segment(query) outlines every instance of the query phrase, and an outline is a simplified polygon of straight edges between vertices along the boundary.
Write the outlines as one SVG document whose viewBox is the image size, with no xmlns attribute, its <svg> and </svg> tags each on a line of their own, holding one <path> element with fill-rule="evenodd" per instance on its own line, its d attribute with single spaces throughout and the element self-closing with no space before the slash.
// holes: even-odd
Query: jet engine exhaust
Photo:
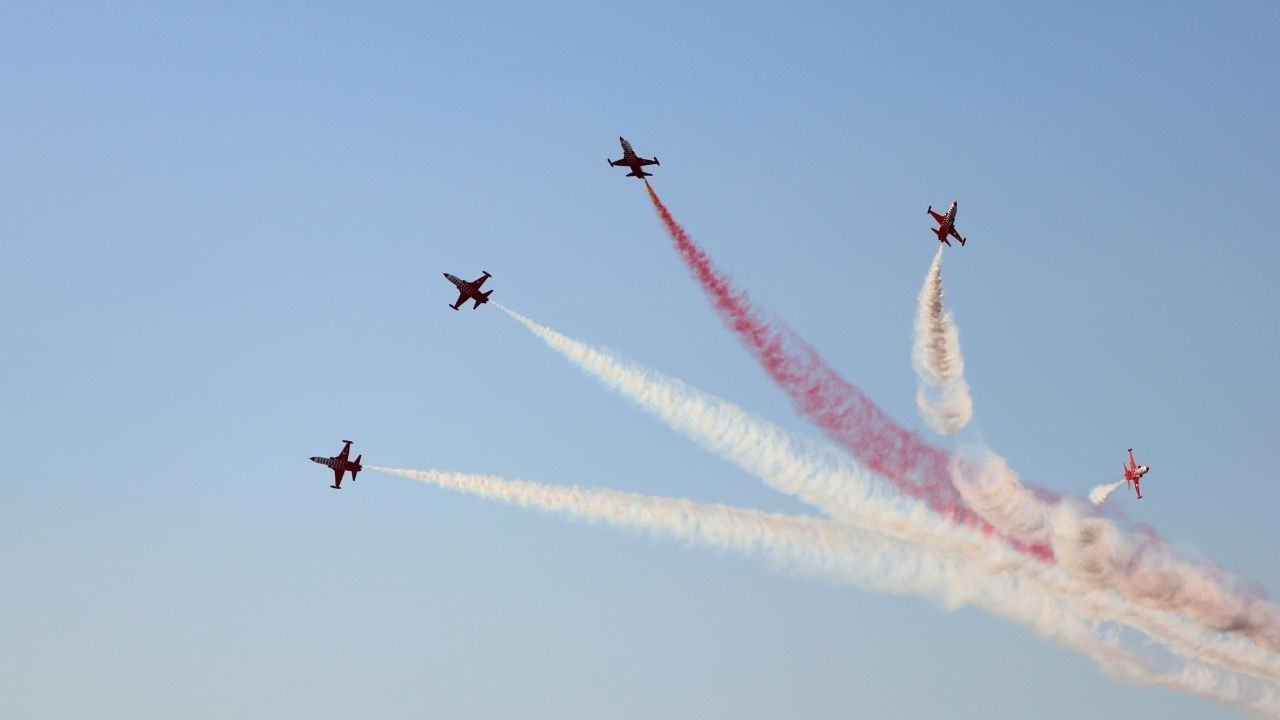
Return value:
<svg viewBox="0 0 1280 720">
<path fill-rule="evenodd" d="M 973 415 L 973 403 L 969 387 L 963 376 L 964 362 L 960 349 L 957 330 L 951 313 L 944 308 L 941 270 L 942 246 L 939 247 L 918 298 L 912 361 L 918 378 L 916 401 L 921 417 L 930 428 L 941 435 L 955 434 L 967 426 Z"/>
</svg>

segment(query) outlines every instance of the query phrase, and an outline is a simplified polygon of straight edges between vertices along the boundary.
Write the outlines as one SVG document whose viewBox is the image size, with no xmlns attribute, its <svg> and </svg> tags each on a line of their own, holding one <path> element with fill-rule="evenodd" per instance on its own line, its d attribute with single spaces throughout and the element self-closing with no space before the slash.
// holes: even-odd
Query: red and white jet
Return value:
<svg viewBox="0 0 1280 720">
<path fill-rule="evenodd" d="M 444 277 L 456 286 L 459 290 L 459 296 L 456 302 L 449 307 L 457 311 L 463 303 L 469 300 L 474 300 L 473 309 L 477 309 L 481 304 L 489 302 L 489 297 L 493 291 L 480 292 L 480 288 L 491 275 L 486 271 L 482 271 L 483 275 L 475 280 L 468 282 L 448 273 L 443 273 Z"/>
<path fill-rule="evenodd" d="M 333 470 L 335 478 L 334 484 L 330 486 L 334 489 L 340 489 L 344 472 L 351 471 L 352 481 L 355 481 L 358 472 L 362 470 L 361 459 L 363 455 L 358 455 L 354 461 L 349 460 L 349 451 L 353 441 L 344 440 L 344 447 L 338 456 L 325 458 L 318 456 L 309 458 L 313 462 L 327 466 Z"/>
<path fill-rule="evenodd" d="M 956 231 L 954 223 L 958 207 L 958 203 L 953 201 L 949 209 L 945 215 L 941 215 L 933 211 L 930 204 L 927 211 L 941 227 L 933 230 L 940 242 L 951 246 L 948 237 L 953 237 L 957 239 L 963 247 L 967 240 Z"/>
<path fill-rule="evenodd" d="M 1136 491 L 1138 500 L 1142 498 L 1140 487 L 1140 479 L 1149 472 L 1150 468 L 1145 465 L 1139 466 L 1134 458 L 1133 449 L 1128 449 L 1129 457 L 1129 464 L 1124 467 L 1124 474 L 1127 485 L 1131 487 Z"/>
<path fill-rule="evenodd" d="M 646 165 L 661 165 L 656 156 L 652 159 L 647 159 L 637 155 L 628 141 L 623 138 L 619 137 L 623 152 L 623 157 L 618 160 L 607 159 L 611 166 L 622 166 L 629 167 L 630 171 L 625 175 L 641 179 L 653 175 L 641 169 Z"/>
</svg>

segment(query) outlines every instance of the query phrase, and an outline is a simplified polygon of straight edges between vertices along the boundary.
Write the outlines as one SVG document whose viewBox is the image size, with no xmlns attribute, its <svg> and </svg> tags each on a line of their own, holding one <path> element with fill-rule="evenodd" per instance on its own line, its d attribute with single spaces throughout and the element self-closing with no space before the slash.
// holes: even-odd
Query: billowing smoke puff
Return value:
<svg viewBox="0 0 1280 720">
<path fill-rule="evenodd" d="M 953 481 L 967 503 L 980 516 L 1006 536 L 1028 543 L 1047 543 L 1050 539 L 1046 504 L 1025 486 L 1018 475 L 1002 457 L 982 448 L 966 448 L 952 455 L 950 468 Z"/>
</svg>

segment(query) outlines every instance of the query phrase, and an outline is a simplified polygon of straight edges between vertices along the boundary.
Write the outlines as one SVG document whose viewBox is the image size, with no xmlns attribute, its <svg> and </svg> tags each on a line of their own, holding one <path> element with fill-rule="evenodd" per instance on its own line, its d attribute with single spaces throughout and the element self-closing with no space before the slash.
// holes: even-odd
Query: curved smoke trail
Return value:
<svg viewBox="0 0 1280 720">
<path fill-rule="evenodd" d="M 1028 626 L 1041 635 L 1093 658 L 1104 670 L 1136 682 L 1161 686 L 1226 704 L 1266 717 L 1280 717 L 1280 691 L 1274 684 L 1229 672 L 1199 660 L 1153 656 L 1126 645 L 1114 629 L 1081 617 L 1067 605 L 1022 582 L 1014 574 L 991 574 L 956 556 L 934 552 L 831 521 L 596 488 L 562 487 L 489 476 L 368 466 L 374 470 L 513 505 L 559 513 L 588 522 L 599 522 L 748 555 L 762 554 L 779 566 L 876 591 L 918 594 L 938 600 L 952 608 L 968 603 Z"/>
<path fill-rule="evenodd" d="M 1071 577 L 1064 567 L 1048 566 L 976 533 L 950 523 L 925 510 L 918 502 L 883 492 L 879 484 L 841 452 L 785 430 L 686 383 L 568 337 L 496 303 L 502 310 L 578 367 L 677 430 L 781 492 L 795 496 L 834 517 L 868 531 L 967 559 L 992 574 L 1012 573 L 1071 604 L 1095 622 L 1121 621 L 1168 645 L 1171 651 L 1184 657 L 1201 657 L 1231 669 L 1280 681 L 1280 658 L 1238 638 L 1218 636 L 1224 614 L 1238 610 L 1240 604 L 1223 604 L 1234 595 L 1219 589 L 1220 602 L 1197 616 L 1184 619 L 1163 616 L 1170 608 L 1138 593 L 1142 608 L 1109 600 L 1110 596 L 1098 593 L 1100 579 L 1090 575 L 1081 582 Z M 1009 534 L 1062 545 L 1064 554 L 1104 567 L 1112 561 L 1109 554 L 1075 546 L 1070 536 L 1051 533 L 1050 509 L 1022 487 L 1015 473 L 998 457 L 977 457 L 965 452 L 952 457 L 957 486 L 977 509 Z M 1183 582 L 1186 588 L 1199 588 L 1210 581 L 1198 567 L 1170 562 L 1161 572 Z M 1138 574 L 1116 588 L 1131 594 L 1134 588 L 1161 584 Z"/>
<path fill-rule="evenodd" d="M 922 418 L 931 429 L 942 435 L 956 434 L 969 423 L 973 414 L 973 403 L 968 384 L 963 377 L 964 363 L 960 348 L 957 330 L 951 312 L 944 310 L 941 265 L 943 253 L 940 245 L 919 295 L 912 358 L 918 379 L 917 394 L 917 406 Z"/>
<path fill-rule="evenodd" d="M 779 387 L 787 393 L 799 413 L 819 426 L 828 436 L 851 452 L 860 463 L 892 482 L 901 491 L 924 502 L 942 516 L 973 527 L 992 531 L 990 525 L 968 508 L 950 479 L 948 453 L 925 442 L 919 435 L 900 426 L 860 390 L 836 372 L 821 356 L 788 326 L 776 320 L 766 320 L 752 304 L 746 292 L 733 287 L 728 278 L 718 271 L 705 252 L 686 234 L 646 180 L 649 196 L 684 261 L 726 325 L 736 334 Z M 1051 550 L 1042 544 L 1028 549 L 1038 556 L 1051 560 Z"/>
</svg>

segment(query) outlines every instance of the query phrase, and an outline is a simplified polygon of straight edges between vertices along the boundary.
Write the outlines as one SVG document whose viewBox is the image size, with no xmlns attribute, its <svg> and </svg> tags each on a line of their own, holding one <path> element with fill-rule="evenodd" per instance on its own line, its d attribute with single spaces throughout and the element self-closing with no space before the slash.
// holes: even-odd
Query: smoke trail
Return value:
<svg viewBox="0 0 1280 720">
<path fill-rule="evenodd" d="M 1123 480 L 1108 484 L 1096 485 L 1090 492 L 1088 496 L 1090 501 L 1095 505 L 1099 506 L 1105 503 L 1114 492 L 1120 485 L 1125 484 Z"/>
<path fill-rule="evenodd" d="M 912 358 L 918 379 L 917 394 L 917 407 L 926 424 L 937 433 L 944 435 L 954 434 L 964 428 L 972 418 L 973 404 L 968 385 L 963 376 L 964 362 L 960 350 L 957 330 L 951 313 L 944 310 L 941 267 L 943 253 L 940 245 L 919 295 Z"/>
<path fill-rule="evenodd" d="M 1092 621 L 1120 620 L 1163 642 L 1179 655 L 1205 658 L 1236 670 L 1280 680 L 1280 660 L 1249 645 L 1210 634 L 1179 621 L 1104 600 L 1096 591 L 1100 580 L 1092 572 L 1083 585 L 1055 568 L 1028 561 L 1023 555 L 951 524 L 901 496 L 886 496 L 867 474 L 837 450 L 790 433 L 723 400 L 706 394 L 683 382 L 574 340 L 496 303 L 494 304 L 584 371 L 681 432 L 774 488 L 799 498 L 837 518 L 871 531 L 939 552 L 968 558 L 986 571 L 997 574 L 1012 573 L 1069 602 Z M 1004 460 L 985 451 L 981 457 L 969 451 L 952 457 L 956 486 L 984 516 L 1009 536 L 1049 543 L 1055 539 L 1049 529 L 1051 508 L 1026 489 Z M 1067 547 L 1074 556 L 1092 557 L 1101 567 L 1111 562 L 1107 557 Z M 1205 578 L 1183 566 L 1179 571 L 1192 587 Z M 1221 616 L 1209 617 L 1214 629 L 1221 628 Z M 1152 610 L 1160 611 L 1160 603 L 1148 603 Z"/>
<path fill-rule="evenodd" d="M 1093 658 L 1103 669 L 1135 682 L 1157 685 L 1231 705 L 1263 716 L 1280 717 L 1280 694 L 1275 686 L 1194 660 L 1150 656 L 1125 646 L 1116 630 L 1079 617 L 1065 605 L 1008 574 L 990 574 L 957 557 L 936 553 L 829 521 L 596 488 L 561 487 L 489 476 L 368 466 L 371 470 L 395 475 L 513 505 L 566 514 L 581 521 L 600 522 L 748 555 L 762 554 L 780 566 L 877 591 L 920 594 L 941 601 L 950 608 L 969 603 L 1028 626 L 1041 635 Z"/>
<path fill-rule="evenodd" d="M 967 507 L 949 478 L 947 453 L 926 443 L 919 435 L 898 425 L 863 393 L 831 368 L 813 348 L 782 322 L 765 320 L 752 304 L 746 292 L 734 288 L 682 228 L 646 181 L 649 196 L 682 258 L 727 326 L 737 335 L 774 381 L 788 394 L 798 412 L 818 425 L 828 436 L 850 451 L 859 462 L 879 474 L 910 496 L 923 500 L 937 513 L 961 523 L 991 531 L 990 526 Z M 1041 546 L 1033 551 L 1045 556 L 1050 550 Z"/>
<path fill-rule="evenodd" d="M 876 485 L 868 475 L 848 462 L 845 456 L 752 415 L 725 400 L 700 391 L 686 383 L 554 331 L 494 301 L 495 305 L 580 369 L 709 450 L 726 459 L 780 491 L 799 498 L 830 515 L 868 522 L 877 517 L 907 514 L 912 510 L 887 512 L 888 504 L 904 505 L 902 501 Z"/>
<path fill-rule="evenodd" d="M 672 216 L 647 182 L 648 194 L 680 254 L 722 318 L 792 400 L 795 407 L 856 458 L 910 496 L 921 499 L 942 516 L 984 532 L 999 534 L 1001 525 L 992 522 L 1002 507 L 999 503 L 986 507 L 993 515 L 984 518 L 969 506 L 952 480 L 948 455 L 899 426 L 861 392 L 827 365 L 817 353 L 784 324 L 763 319 L 745 292 L 735 289 Z M 1270 649 L 1280 652 L 1280 610 L 1267 601 L 1265 593 L 1220 568 L 1181 560 L 1158 536 L 1151 532 L 1125 533 L 1108 521 L 1087 517 L 1071 524 L 1079 513 L 1069 507 L 1061 516 L 1068 524 L 1066 528 L 1053 527 L 1053 543 L 1011 544 L 1050 561 L 1056 552 L 1068 550 L 1074 559 L 1063 566 L 1101 589 L 1114 589 L 1148 607 L 1179 612 L 1212 629 L 1242 634 Z M 1004 483 L 1004 490 L 1026 490 L 1031 495 L 1013 500 L 1022 513 L 1030 500 L 1047 507 L 1059 499 L 1044 488 L 1025 488 Z M 1108 538 L 1105 544 L 1096 543 L 1097 537 Z"/>
</svg>

